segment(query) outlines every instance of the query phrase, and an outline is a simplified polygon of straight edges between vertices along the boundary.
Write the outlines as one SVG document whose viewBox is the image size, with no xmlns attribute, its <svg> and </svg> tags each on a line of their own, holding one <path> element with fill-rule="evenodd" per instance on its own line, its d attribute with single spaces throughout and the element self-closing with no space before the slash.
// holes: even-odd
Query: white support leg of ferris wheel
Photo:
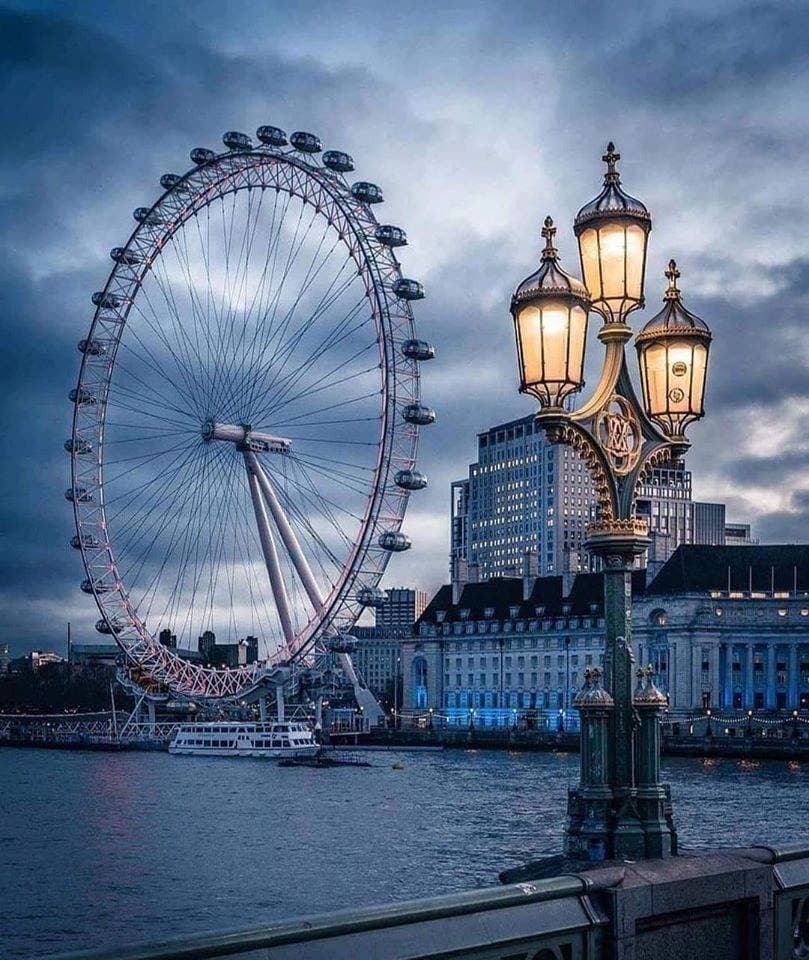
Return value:
<svg viewBox="0 0 809 960">
<path fill-rule="evenodd" d="M 285 547 L 315 610 L 319 611 L 323 604 L 324 598 L 271 483 L 254 453 L 245 451 L 245 457 L 253 491 L 252 483 L 256 480 L 271 513 Z M 358 704 L 362 709 L 363 716 L 370 725 L 376 725 L 384 713 L 372 692 L 361 683 L 349 654 L 341 651 L 338 656 L 345 675 L 351 684 Z"/>
<path fill-rule="evenodd" d="M 270 528 L 257 477 L 247 462 L 248 480 L 258 528 L 260 541 L 283 634 L 288 648 L 293 651 L 295 643 L 295 636 L 288 599 L 281 572 L 276 546 Z"/>
<path fill-rule="evenodd" d="M 261 490 L 286 549 L 314 608 L 318 611 L 323 605 L 324 597 L 298 542 L 297 538 L 280 503 L 272 485 L 254 453 L 245 453 L 249 467 L 258 480 Z"/>
</svg>

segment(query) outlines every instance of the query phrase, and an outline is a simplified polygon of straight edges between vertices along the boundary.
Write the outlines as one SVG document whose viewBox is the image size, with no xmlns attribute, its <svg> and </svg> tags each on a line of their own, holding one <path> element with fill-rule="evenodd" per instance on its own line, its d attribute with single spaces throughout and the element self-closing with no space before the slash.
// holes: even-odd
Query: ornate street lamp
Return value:
<svg viewBox="0 0 809 960">
<path fill-rule="evenodd" d="M 634 859 L 672 855 L 677 847 L 667 786 L 650 782 L 650 772 L 659 769 L 652 755 L 660 749 L 657 735 L 648 743 L 665 703 L 648 677 L 643 690 L 644 723 L 638 728 L 632 688 L 631 573 L 637 559 L 649 546 L 647 524 L 633 513 L 637 488 L 657 464 L 679 460 L 689 447 L 684 428 L 702 416 L 710 333 L 706 325 L 682 306 L 675 263 L 670 262 L 664 308 L 637 337 L 644 403 L 638 401 L 627 364 L 625 344 L 633 337 L 626 316 L 643 305 L 646 252 L 652 218 L 644 204 L 624 192 L 615 166 L 619 156 L 611 143 L 604 157 L 608 169 L 600 196 L 580 210 L 574 223 L 586 287 L 560 269 L 553 241 L 555 230 L 549 218 L 542 233 L 546 240 L 540 269 L 519 286 L 512 300 L 521 390 L 537 397 L 540 407 L 536 420 L 552 442 L 568 444 L 582 457 L 592 476 L 598 507 L 597 520 L 589 525 L 586 549 L 600 559 L 604 574 L 605 651 L 603 688 L 611 699 L 607 756 L 589 756 L 599 738 L 582 738 L 582 771 L 604 765 L 608 795 L 597 799 L 585 790 L 586 779 L 570 792 L 566 850 L 570 857 Z M 598 336 L 606 351 L 601 376 L 592 396 L 573 412 L 564 409 L 564 398 L 582 388 L 587 312 L 591 305 L 605 320 Z M 638 774 L 644 775 L 640 794 Z"/>
</svg>

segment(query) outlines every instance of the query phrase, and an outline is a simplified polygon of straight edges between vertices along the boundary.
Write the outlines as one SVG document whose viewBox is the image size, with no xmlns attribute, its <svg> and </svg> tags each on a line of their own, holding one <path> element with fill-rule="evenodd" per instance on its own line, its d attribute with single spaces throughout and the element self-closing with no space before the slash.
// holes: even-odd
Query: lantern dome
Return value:
<svg viewBox="0 0 809 960">
<path fill-rule="evenodd" d="M 647 222 L 651 227 L 651 216 L 647 208 L 641 201 L 625 192 L 621 185 L 620 175 L 616 168 L 617 161 L 620 160 L 620 154 L 616 152 L 614 143 L 610 142 L 607 146 L 607 153 L 601 158 L 607 165 L 603 188 L 599 195 L 581 208 L 576 216 L 574 223 L 574 230 L 577 234 L 591 221 L 606 217 L 612 218 L 616 215 L 630 217 Z"/>
<path fill-rule="evenodd" d="M 586 331 L 590 297 L 584 284 L 561 269 L 553 242 L 556 231 L 551 217 L 546 217 L 541 233 L 546 242 L 539 270 L 522 281 L 512 297 L 511 312 L 514 320 L 520 378 L 520 389 L 537 397 L 543 407 L 558 408 L 566 396 L 580 389 L 584 385 L 583 371 Z"/>
<path fill-rule="evenodd" d="M 674 260 L 670 260 L 665 275 L 668 280 L 663 309 L 645 325 L 636 337 L 644 401 L 647 413 L 670 435 L 681 435 L 687 424 L 702 417 L 708 354 L 712 336 L 709 328 L 705 322 L 684 307 L 677 283 L 680 273 Z"/>
<path fill-rule="evenodd" d="M 574 221 L 574 232 L 578 240 L 583 278 L 591 297 L 593 308 L 599 311 L 607 323 L 623 324 L 627 315 L 644 304 L 644 279 L 648 235 L 651 229 L 651 216 L 643 203 L 623 190 L 616 164 L 620 157 L 611 141 L 602 159 L 607 165 L 603 188 L 597 197 L 581 208 Z"/>
<path fill-rule="evenodd" d="M 542 255 L 540 268 L 521 282 L 514 293 L 512 300 L 512 312 L 515 306 L 526 301 L 550 296 L 556 298 L 561 294 L 568 294 L 577 298 L 587 305 L 590 299 L 587 289 L 581 281 L 562 270 L 558 262 L 558 252 L 552 243 L 556 232 L 552 219 L 549 215 L 545 220 L 541 235 L 547 241 Z"/>
</svg>

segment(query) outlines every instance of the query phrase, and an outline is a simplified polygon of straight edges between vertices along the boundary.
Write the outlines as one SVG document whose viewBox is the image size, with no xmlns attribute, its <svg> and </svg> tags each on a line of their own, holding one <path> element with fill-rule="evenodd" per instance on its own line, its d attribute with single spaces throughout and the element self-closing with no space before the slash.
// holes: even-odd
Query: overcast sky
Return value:
<svg viewBox="0 0 809 960">
<path fill-rule="evenodd" d="M 531 411 L 531 401 L 518 395 L 508 303 L 512 288 L 536 266 L 541 218 L 554 215 L 564 267 L 578 272 L 571 224 L 577 208 L 599 191 L 604 143 L 616 140 L 626 189 L 646 203 L 653 215 L 645 315 L 634 315 L 635 327 L 658 309 L 664 263 L 677 258 L 685 301 L 715 332 L 704 422 L 691 429 L 695 497 L 726 501 L 729 519 L 750 521 L 763 542 L 801 541 L 809 534 L 807 307 L 809 276 L 807 173 L 809 134 L 805 3 L 566 3 L 404 3 L 397 10 L 375 3 L 76 2 L 0 4 L 3 124 L 0 239 L 3 351 L 2 639 L 21 649 L 59 646 L 70 618 L 79 640 L 96 639 L 94 602 L 79 592 L 80 557 L 68 547 L 72 520 L 63 492 L 68 480 L 69 391 L 80 359 L 75 346 L 91 322 L 90 293 L 104 285 L 110 248 L 127 238 L 133 207 L 154 202 L 161 173 L 186 169 L 191 146 L 218 146 L 224 129 L 253 130 L 264 123 L 311 131 L 354 156 L 359 176 L 382 184 L 385 193 L 384 221 L 405 226 L 411 244 L 401 253 L 406 274 L 424 281 L 428 298 L 416 305 L 419 333 L 437 345 L 438 359 L 424 368 L 423 393 L 440 418 L 424 435 L 421 463 L 431 487 L 413 498 L 405 526 L 415 543 L 410 554 L 395 558 L 385 583 L 416 583 L 432 591 L 447 575 L 449 486 L 476 456 L 475 432 Z M 591 335 L 591 359 L 600 346 Z"/>
</svg>

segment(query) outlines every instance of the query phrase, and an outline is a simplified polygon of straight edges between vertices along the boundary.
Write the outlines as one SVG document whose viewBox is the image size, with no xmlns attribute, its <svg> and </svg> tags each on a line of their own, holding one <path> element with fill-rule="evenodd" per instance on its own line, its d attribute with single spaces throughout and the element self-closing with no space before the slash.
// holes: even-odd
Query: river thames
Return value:
<svg viewBox="0 0 809 960">
<path fill-rule="evenodd" d="M 3 812 L 0 822 L 0 956 L 25 957 L 84 948 L 112 946 L 253 925 L 302 914 L 462 890 L 495 883 L 499 869 L 560 851 L 566 790 L 578 776 L 578 756 L 540 753 L 510 755 L 502 752 L 376 753 L 368 755 L 372 768 L 283 769 L 270 762 L 230 759 L 180 758 L 161 753 L 99 753 L 6 749 L 0 751 Z M 663 766 L 671 785 L 683 848 L 806 840 L 809 765 L 670 758 Z M 404 761 L 405 770 L 391 769 L 396 759 Z"/>
</svg>

